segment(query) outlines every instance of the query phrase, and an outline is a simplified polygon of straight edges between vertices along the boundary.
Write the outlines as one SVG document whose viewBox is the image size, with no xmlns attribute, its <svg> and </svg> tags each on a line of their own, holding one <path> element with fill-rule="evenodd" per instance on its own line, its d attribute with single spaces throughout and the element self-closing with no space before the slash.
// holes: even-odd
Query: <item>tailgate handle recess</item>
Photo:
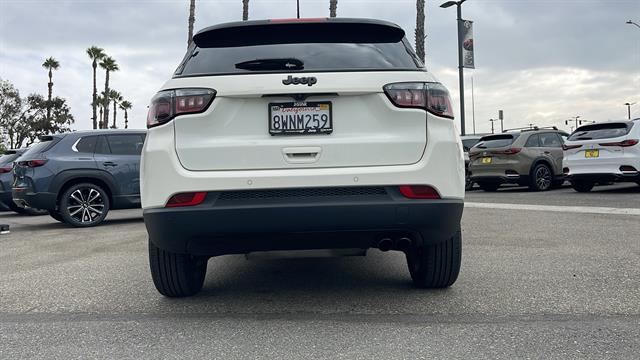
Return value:
<svg viewBox="0 0 640 360">
<path fill-rule="evenodd" d="M 286 161 L 293 164 L 309 163 L 313 163 L 317 161 L 320 157 L 321 151 L 321 147 L 296 147 L 294 148 L 283 148 L 282 151 Z"/>
</svg>

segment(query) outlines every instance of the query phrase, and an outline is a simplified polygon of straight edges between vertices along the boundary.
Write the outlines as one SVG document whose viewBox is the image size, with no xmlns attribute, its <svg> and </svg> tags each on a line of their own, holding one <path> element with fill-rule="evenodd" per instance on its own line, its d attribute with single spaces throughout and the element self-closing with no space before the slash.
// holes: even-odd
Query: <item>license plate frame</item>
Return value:
<svg viewBox="0 0 640 360">
<path fill-rule="evenodd" d="M 308 135 L 327 135 L 333 133 L 333 118 L 332 113 L 333 107 L 331 101 L 317 101 L 309 102 L 303 101 L 301 102 L 280 102 L 268 104 L 268 125 L 270 135 L 275 136 Z M 280 123 L 279 129 L 275 126 L 274 117 L 279 114 L 272 114 L 276 111 L 283 109 L 292 109 L 315 108 L 317 109 L 318 118 L 314 118 L 312 114 L 308 119 L 308 113 L 302 115 L 303 127 L 299 128 L 300 120 L 296 111 L 291 111 L 296 117 L 296 119 L 287 118 L 286 127 L 284 122 Z M 317 126 L 309 128 L 308 124 L 315 125 L 317 120 Z M 326 122 L 321 116 L 327 114 Z M 295 128 L 290 128 L 290 125 L 296 125 Z"/>
<path fill-rule="evenodd" d="M 491 164 L 492 162 L 492 157 L 488 156 L 488 157 L 486 156 L 481 158 L 481 164 Z"/>
<path fill-rule="evenodd" d="M 585 150 L 585 158 L 598 158 L 599 156 L 599 149 L 587 149 L 589 150 Z"/>
</svg>

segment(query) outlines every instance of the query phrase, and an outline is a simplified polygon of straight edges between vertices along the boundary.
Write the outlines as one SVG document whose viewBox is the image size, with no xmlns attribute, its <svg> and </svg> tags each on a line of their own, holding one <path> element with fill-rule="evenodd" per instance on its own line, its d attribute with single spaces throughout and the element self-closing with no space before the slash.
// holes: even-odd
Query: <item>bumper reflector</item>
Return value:
<svg viewBox="0 0 640 360">
<path fill-rule="evenodd" d="M 440 199 L 440 196 L 437 191 L 433 188 L 429 186 L 423 185 L 406 185 L 398 187 L 403 196 L 410 199 Z"/>
<path fill-rule="evenodd" d="M 174 195 L 170 198 L 165 207 L 177 207 L 194 206 L 199 204 L 203 202 L 206 196 L 207 192 L 190 192 L 188 193 L 182 193 Z"/>
</svg>

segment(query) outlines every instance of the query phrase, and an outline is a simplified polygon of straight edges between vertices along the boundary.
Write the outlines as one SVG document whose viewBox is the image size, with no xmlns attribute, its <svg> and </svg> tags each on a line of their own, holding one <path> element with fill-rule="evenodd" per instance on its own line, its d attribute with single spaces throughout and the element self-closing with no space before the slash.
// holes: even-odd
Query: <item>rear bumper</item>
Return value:
<svg viewBox="0 0 640 360">
<path fill-rule="evenodd" d="M 219 201 L 215 193 L 209 193 L 204 203 L 197 206 L 181 208 L 153 208 L 144 210 L 144 219 L 150 239 L 156 246 L 172 252 L 214 256 L 228 254 L 238 254 L 256 251 L 350 248 L 375 248 L 382 237 L 398 238 L 409 235 L 416 243 L 435 243 L 443 241 L 452 236 L 459 228 L 463 210 L 463 200 L 407 200 L 394 193 L 386 198 L 366 199 L 303 199 Z"/>
<path fill-rule="evenodd" d="M 509 176 L 503 175 L 499 176 L 491 175 L 481 175 L 483 176 L 472 175 L 470 179 L 474 182 L 486 182 L 490 183 L 511 184 L 517 184 L 524 185 L 529 184 L 530 178 L 528 175 L 523 175 Z"/>
<path fill-rule="evenodd" d="M 565 177 L 570 181 L 575 180 L 582 181 L 605 182 L 640 182 L 640 173 L 631 174 L 613 173 L 583 173 L 579 174 L 570 174 Z"/>
<path fill-rule="evenodd" d="M 22 207 L 29 207 L 39 209 L 51 210 L 55 210 L 56 204 L 56 198 L 57 194 L 53 193 L 45 192 L 30 192 L 30 189 L 26 188 L 12 188 L 12 197 L 13 201 L 17 206 Z"/>
</svg>

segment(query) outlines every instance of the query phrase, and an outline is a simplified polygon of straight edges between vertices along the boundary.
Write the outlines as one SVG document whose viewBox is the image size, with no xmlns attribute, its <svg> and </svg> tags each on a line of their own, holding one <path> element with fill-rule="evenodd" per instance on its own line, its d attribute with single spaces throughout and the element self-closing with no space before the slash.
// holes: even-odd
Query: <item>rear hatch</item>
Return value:
<svg viewBox="0 0 640 360">
<path fill-rule="evenodd" d="M 565 146 L 565 158 L 572 160 L 591 159 L 614 159 L 624 155 L 625 148 L 629 146 L 637 146 L 638 139 L 629 139 L 629 134 L 634 123 L 630 121 L 615 122 L 592 124 L 580 127 L 570 135 Z"/>
<path fill-rule="evenodd" d="M 426 110 L 395 107 L 383 90 L 386 84 L 401 82 L 433 82 L 409 46 L 401 29 L 393 24 L 352 20 L 334 21 L 315 20 L 303 22 L 253 22 L 248 25 L 242 23 L 210 28 L 199 32 L 173 79 L 164 85 L 164 89 L 205 88 L 215 90 L 215 98 L 205 113 L 180 116 L 174 123 L 176 152 L 183 167 L 193 170 L 272 169 L 318 167 L 373 166 L 411 164 L 419 161 L 423 155 L 427 139 Z"/>
<path fill-rule="evenodd" d="M 25 186 L 24 179 L 32 177 L 36 167 L 41 166 L 46 160 L 45 152 L 53 147 L 61 138 L 61 136 L 55 136 L 48 135 L 40 137 L 38 142 L 29 147 L 20 157 L 15 160 L 13 169 L 14 175 L 15 186 L 21 187 Z"/>
<path fill-rule="evenodd" d="M 476 145 L 470 150 L 469 155 L 471 164 L 487 166 L 498 166 L 512 163 L 514 159 L 513 155 L 517 154 L 521 149 L 512 147 L 512 145 L 519 136 L 519 134 L 512 134 L 506 133 L 502 134 L 490 135 L 482 137 Z"/>
</svg>

